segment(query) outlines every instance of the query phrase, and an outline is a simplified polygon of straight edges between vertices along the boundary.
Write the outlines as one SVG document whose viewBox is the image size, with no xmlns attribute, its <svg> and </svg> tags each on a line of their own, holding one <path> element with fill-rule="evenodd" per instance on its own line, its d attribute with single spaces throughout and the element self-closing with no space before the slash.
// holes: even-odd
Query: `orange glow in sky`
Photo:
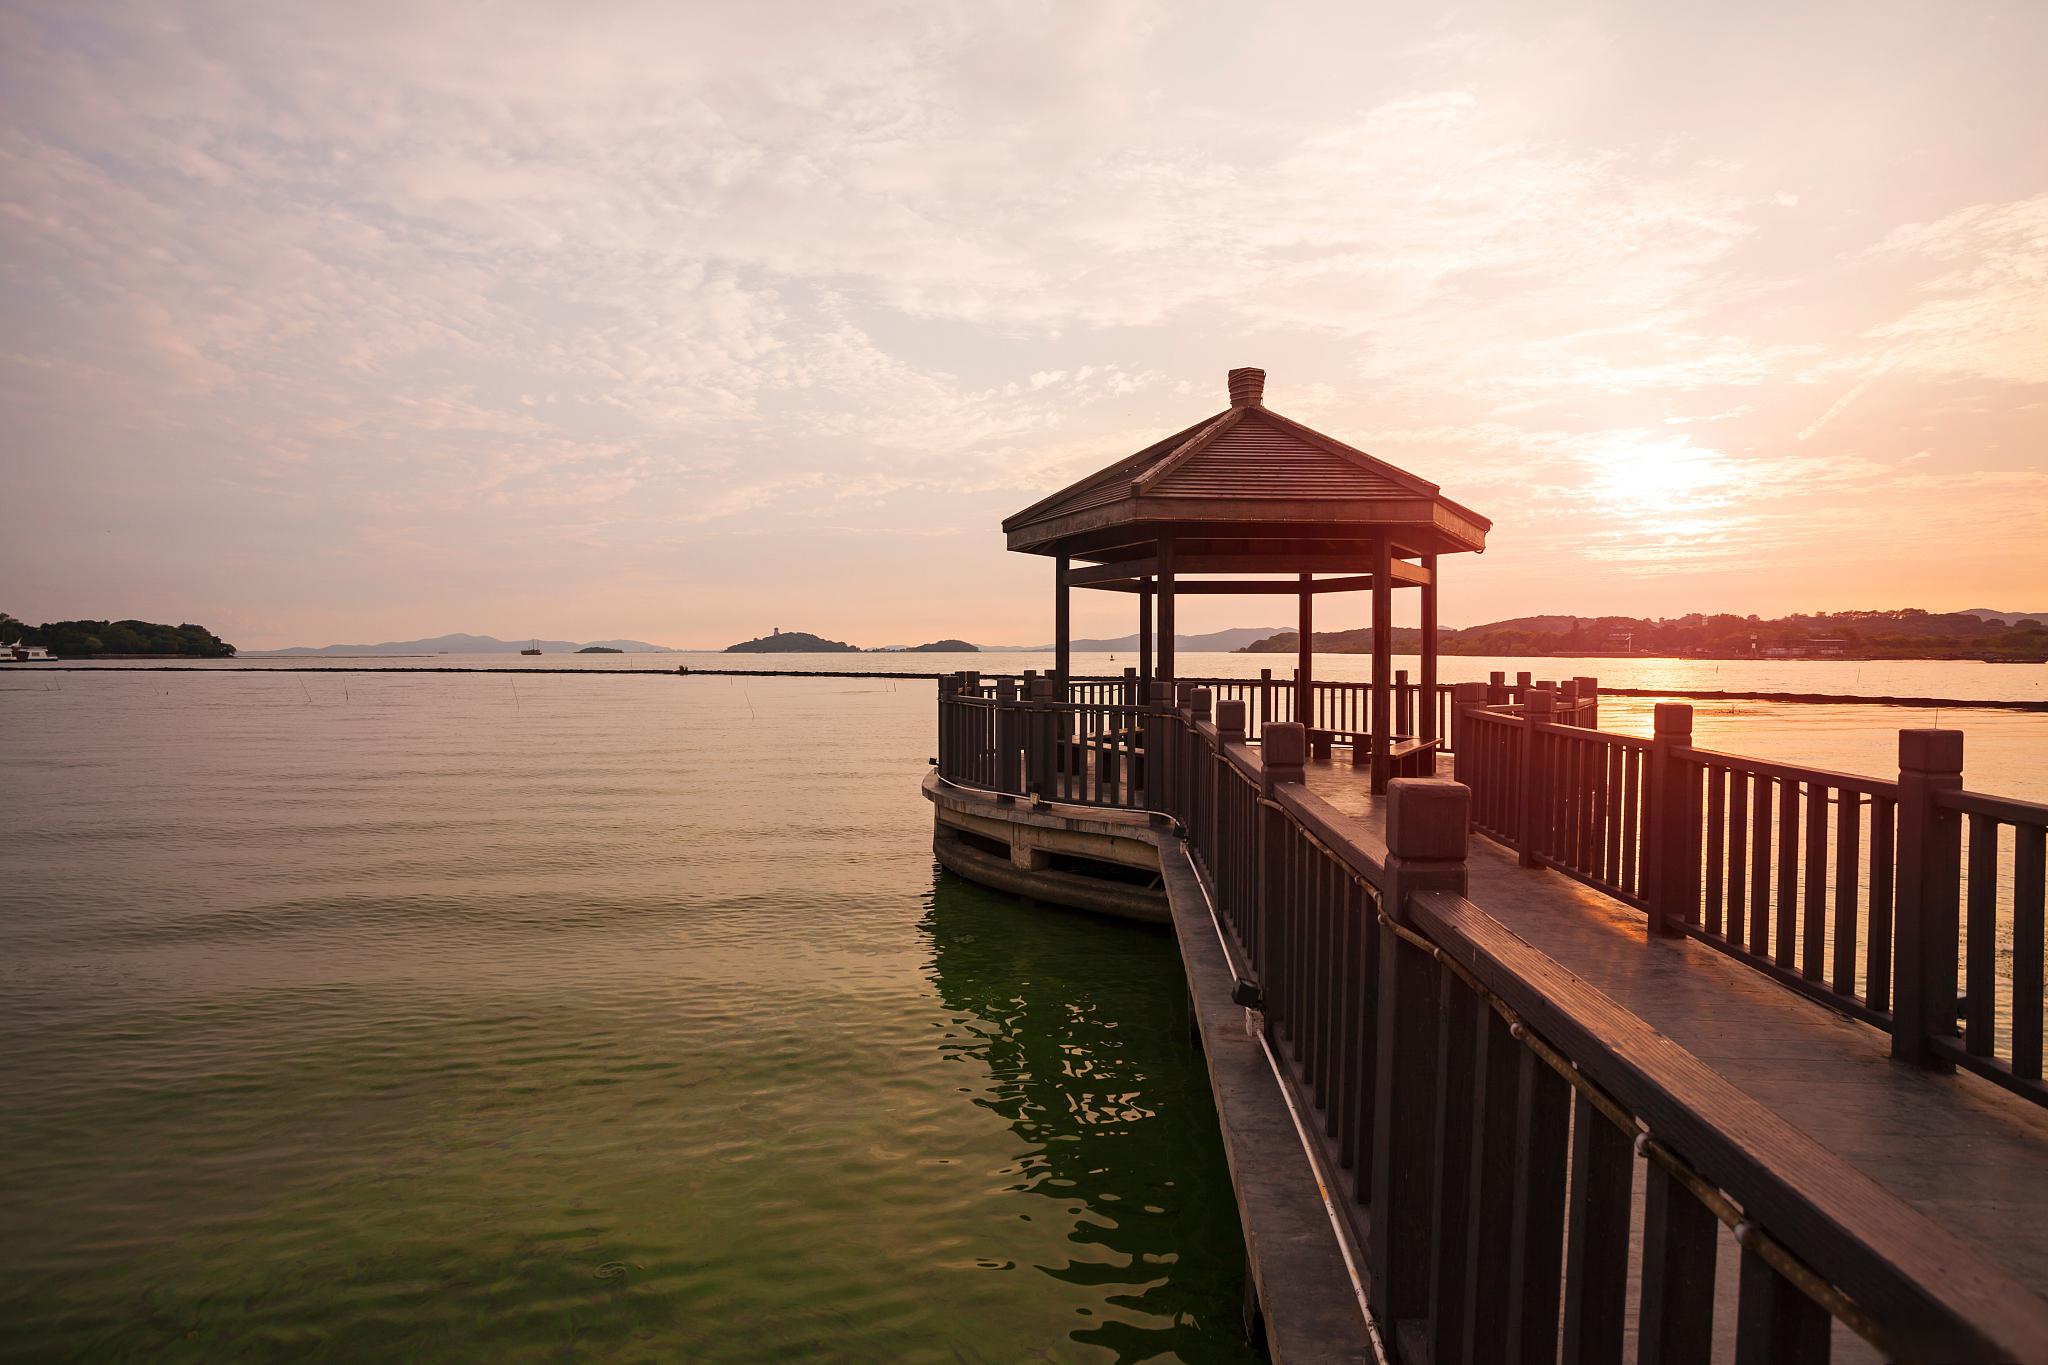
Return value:
<svg viewBox="0 0 2048 1365">
<path fill-rule="evenodd" d="M 107 615 L 205 623 L 246 648 L 471 632 L 719 646 L 781 625 L 866 644 L 1047 639 L 1052 595 L 1047 565 L 1002 551 L 1002 516 L 1223 406 L 1229 366 L 1264 366 L 1269 405 L 1426 477 L 1496 521 L 1488 553 L 1445 565 L 1444 621 L 1459 626 L 1533 612 L 1660 614 L 1895 607 L 2048 609 L 2048 179 L 2047 7 L 2029 0 L 1933 3 L 1225 6 L 932 4 L 300 6 L 32 1 L 0 8 L 1 608 L 31 620 Z M 1185 630 L 1270 624 L 1271 604 L 1205 599 L 1183 610 Z M 1122 634 L 1129 602 L 1084 593 L 1076 633 Z"/>
</svg>

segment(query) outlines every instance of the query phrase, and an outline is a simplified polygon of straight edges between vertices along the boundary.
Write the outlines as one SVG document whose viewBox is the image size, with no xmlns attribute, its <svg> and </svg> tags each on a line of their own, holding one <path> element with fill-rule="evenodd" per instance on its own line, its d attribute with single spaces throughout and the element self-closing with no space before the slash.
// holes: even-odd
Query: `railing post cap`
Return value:
<svg viewBox="0 0 2048 1365">
<path fill-rule="evenodd" d="M 1018 690 L 1017 680 L 1005 677 L 997 681 L 996 694 L 998 700 L 1009 702 L 1017 700 Z"/>
<path fill-rule="evenodd" d="M 1693 709 L 1689 703 L 1679 702 L 1658 702 L 1653 707 L 1653 726 L 1655 734 L 1666 735 L 1690 735 L 1692 731 Z"/>
<path fill-rule="evenodd" d="M 1215 704 L 1215 723 L 1220 734 L 1226 737 L 1241 740 L 1246 731 L 1246 704 L 1240 699 L 1224 699 Z"/>
<path fill-rule="evenodd" d="M 1184 682 L 1177 682 L 1174 688 L 1174 700 L 1176 705 L 1183 709 L 1191 708 L 1193 701 L 1193 694 L 1196 690 L 1193 684 Z"/>
<path fill-rule="evenodd" d="M 1150 685 L 1150 699 L 1154 705 L 1167 705 L 1173 702 L 1173 683 L 1162 680 L 1154 680 Z"/>
<path fill-rule="evenodd" d="M 1524 706 L 1529 712 L 1546 713 L 1553 711 L 1556 695 L 1552 690 L 1546 687 L 1530 687 L 1524 692 Z"/>
<path fill-rule="evenodd" d="M 1263 759 L 1268 771 L 1285 770 L 1299 771 L 1305 764 L 1307 756 L 1307 729 L 1299 722 L 1273 722 L 1264 726 L 1262 731 Z"/>
<path fill-rule="evenodd" d="M 1463 784 L 1448 778 L 1396 778 L 1389 781 L 1386 832 L 1388 850 L 1391 856 L 1412 861 L 1461 861 L 1466 859 L 1470 809 L 1470 789 Z"/>
<path fill-rule="evenodd" d="M 1192 687 L 1190 693 L 1190 706 L 1198 720 L 1210 717 L 1213 697 L 1210 689 L 1205 687 Z"/>
<path fill-rule="evenodd" d="M 1929 773 L 1961 773 L 1963 765 L 1963 731 L 1954 729 L 1913 728 L 1899 730 L 1899 765 L 1902 770 Z"/>
</svg>

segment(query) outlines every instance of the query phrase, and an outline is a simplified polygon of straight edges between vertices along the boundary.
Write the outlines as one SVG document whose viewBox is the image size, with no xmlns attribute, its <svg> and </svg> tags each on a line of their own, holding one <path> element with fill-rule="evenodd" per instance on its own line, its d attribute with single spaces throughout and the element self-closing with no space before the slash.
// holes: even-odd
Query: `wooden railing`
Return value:
<svg viewBox="0 0 2048 1365">
<path fill-rule="evenodd" d="M 1074 800 L 1156 809 L 1177 822 L 1264 1038 L 1300 1108 L 1322 1182 L 1364 1261 L 1372 1311 L 1397 1360 L 1558 1359 L 1620 1361 L 1628 1328 L 1631 1227 L 1642 1228 L 1636 1319 L 1641 1359 L 1706 1360 L 1714 1327 L 1716 1252 L 1731 1240 L 1740 1259 L 1734 1343 L 1737 1360 L 1821 1359 L 1838 1321 L 1895 1359 L 1998 1360 L 2048 1355 L 2048 1304 L 1493 919 L 1463 897 L 1468 821 L 1511 840 L 1531 831 L 1531 855 L 1592 881 L 1610 877 L 1708 941 L 1726 937 L 1727 882 L 1718 936 L 1665 897 L 1689 885 L 1710 899 L 1711 878 L 1691 884 L 1658 843 L 1697 811 L 1669 794 L 1717 778 L 1732 793 L 1738 761 L 1692 749 L 1669 711 L 1654 741 L 1631 741 L 1555 721 L 1554 697 L 1460 710 L 1460 766 L 1480 781 L 1396 780 L 1388 795 L 1387 835 L 1337 811 L 1303 784 L 1306 728 L 1275 720 L 1250 744 L 1250 706 L 1193 689 L 1185 706 L 1078 706 L 1009 695 L 992 700 L 941 684 L 940 771 L 949 780 L 1022 795 L 1060 767 L 1019 735 L 1051 732 L 1057 754 L 1084 744 L 1091 712 L 1109 717 L 1091 733 L 1111 750 L 1117 779 Z M 2008 897 L 2038 949 L 2043 808 L 1952 793 L 1926 807 L 2017 831 L 2025 846 Z M 2011 1056 L 2038 1069 L 2038 1035 L 2018 1030 Z M 1983 1069 L 2000 1064 L 1964 1045 L 1957 1063 Z M 2017 985 L 2039 1015 L 2039 976 Z"/>
<path fill-rule="evenodd" d="M 1963 963 L 1962 1035 L 1959 1040 L 1946 1032 L 1932 1033 L 1929 1044 L 1937 1056 L 2048 1104 L 2043 1083 L 2044 942 L 2044 853 L 2048 853 L 2048 805 L 1991 797 L 1960 790 L 1936 790 L 1933 801 L 1943 824 L 1931 836 L 1949 842 L 1955 838 L 1949 824 L 1957 815 L 1967 820 L 1966 915 L 1959 928 Z M 1942 918 L 1957 913 L 1952 882 L 1938 889 L 1933 927 L 1944 935 L 1950 926 Z M 1956 860 L 1944 852 L 1939 860 L 1943 877 Z M 2000 957 L 2010 955 L 2010 975 L 1997 971 Z"/>
<path fill-rule="evenodd" d="M 1557 724 L 1553 700 L 1534 689 L 1523 707 L 1490 703 L 1476 684 L 1458 686 L 1456 774 L 1472 790 L 1474 828 L 1517 851 L 1526 865 L 1553 867 L 1644 911 L 1652 934 L 1693 936 L 1796 990 L 1890 1034 L 1895 1054 L 1926 1065 L 1964 1067 L 2043 1105 L 2043 856 L 2048 807 L 1962 791 L 1960 731 L 1901 730 L 1901 771 L 1896 781 L 1792 765 L 1693 748 L 1689 705 L 1658 704 L 1652 739 Z M 1968 860 L 1961 858 L 1967 816 Z"/>
</svg>

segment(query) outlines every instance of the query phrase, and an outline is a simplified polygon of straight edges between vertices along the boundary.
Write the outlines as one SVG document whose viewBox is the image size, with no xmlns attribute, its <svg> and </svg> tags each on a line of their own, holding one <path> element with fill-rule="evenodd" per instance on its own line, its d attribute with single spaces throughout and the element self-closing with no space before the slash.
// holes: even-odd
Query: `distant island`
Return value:
<svg viewBox="0 0 2048 1365">
<path fill-rule="evenodd" d="M 600 645 L 589 645 L 576 650 L 580 654 L 620 654 L 626 651 L 616 647 Z"/>
<path fill-rule="evenodd" d="M 201 626 L 189 623 L 175 626 L 130 619 L 114 621 L 77 620 L 49 622 L 34 627 L 0 611 L 0 643 L 43 647 L 60 659 L 84 659 L 110 657 L 233 658 L 237 649 Z"/>
<path fill-rule="evenodd" d="M 1799 614 L 1768 620 L 1753 616 L 1691 614 L 1676 618 L 1583 617 L 1568 615 L 1529 616 L 1439 633 L 1439 652 L 1448 655 L 1510 657 L 1684 657 L 1705 658 L 1982 659 L 2048 661 L 2048 613 L 2025 615 L 1982 609 L 1952 613 L 1900 610 Z M 1318 653 L 1369 653 L 1370 629 L 1315 633 L 1313 646 Z M 1253 643 L 1237 652 L 1289 654 L 1297 652 L 1298 632 L 1287 631 Z M 1420 650 L 1420 631 L 1397 627 L 1392 642 L 1394 653 L 1413 654 Z"/>
<path fill-rule="evenodd" d="M 366 644 L 337 644 L 319 647 L 294 647 L 260 652 L 277 656 L 314 656 L 462 654 L 516 654 L 525 648 L 537 646 L 547 653 L 579 652 L 592 647 L 608 652 L 655 653 L 675 652 L 669 647 L 636 640 L 612 639 L 589 641 L 502 639 L 490 636 L 459 633 L 427 638 Z"/>
<path fill-rule="evenodd" d="M 871 652 L 930 653 L 976 653 L 980 652 L 977 646 L 961 640 L 948 638 L 925 644 L 894 650 Z"/>
<path fill-rule="evenodd" d="M 842 642 L 827 640 L 812 634 L 800 631 L 783 632 L 776 628 L 768 637 L 761 637 L 729 646 L 723 651 L 730 653 L 831 653 L 860 652 L 855 646 Z"/>
</svg>

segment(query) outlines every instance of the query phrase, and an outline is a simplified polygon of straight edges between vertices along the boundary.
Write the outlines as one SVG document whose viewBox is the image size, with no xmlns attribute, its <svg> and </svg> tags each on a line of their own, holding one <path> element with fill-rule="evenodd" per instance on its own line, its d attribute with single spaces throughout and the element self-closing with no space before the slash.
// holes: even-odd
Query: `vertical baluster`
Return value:
<svg viewBox="0 0 2048 1365">
<path fill-rule="evenodd" d="M 1351 1121 L 1350 1089 L 1357 1073 L 1357 1051 L 1363 1036 L 1357 1022 L 1358 979 L 1355 972 L 1358 894 L 1358 881 L 1347 869 L 1341 869 L 1333 909 L 1335 932 L 1330 956 L 1336 984 L 1333 994 L 1333 1022 L 1329 1088 L 1322 1100 L 1325 1120 L 1324 1130 L 1339 1155 L 1339 1168 L 1348 1168 L 1350 1162 L 1344 1154 Z"/>
<path fill-rule="evenodd" d="M 1966 923 L 1964 1042 L 1969 1053 L 1980 1056 L 1992 1056 L 1994 1031 L 1998 824 L 1987 816 L 1973 814 L 1968 817 L 1968 879 Z"/>
<path fill-rule="evenodd" d="M 1717 1220 L 1660 1164 L 1652 1160 L 1648 1165 L 1644 1225 L 1638 1357 L 1642 1365 L 1707 1365 L 1711 1358 Z"/>
<path fill-rule="evenodd" d="M 1555 1361 L 1559 1320 L 1561 1255 L 1571 1090 L 1567 1083 L 1526 1046 L 1519 1051 L 1513 1194 L 1509 1225 L 1508 1359 L 1523 1362 Z"/>
<path fill-rule="evenodd" d="M 1749 775 L 1740 770 L 1721 770 L 1729 788 L 1727 825 L 1725 938 L 1731 946 L 1741 950 L 1745 945 L 1745 920 L 1747 857 Z"/>
<path fill-rule="evenodd" d="M 1607 755 L 1605 789 L 1603 796 L 1605 831 L 1604 877 L 1611 885 L 1624 886 L 1622 845 L 1626 796 L 1623 777 L 1623 766 L 1627 751 L 1619 744 L 1610 747 Z"/>
<path fill-rule="evenodd" d="M 1566 1361 L 1595 1365 L 1619 1365 L 1622 1359 L 1626 1310 L 1633 1161 L 1631 1138 L 1599 1112 L 1583 1095 L 1574 1096 L 1568 1227 L 1564 1282 L 1563 1356 Z"/>
<path fill-rule="evenodd" d="M 1612 883 L 1613 870 L 1609 852 L 1609 831 L 1612 824 L 1609 807 L 1609 775 L 1616 746 L 1602 743 L 1596 750 L 1591 772 L 1591 791 L 1589 795 L 1589 861 L 1597 880 Z"/>
<path fill-rule="evenodd" d="M 1819 981 L 1824 975 L 1827 833 L 1829 787 L 1821 784 L 1809 784 L 1805 826 L 1806 851 L 1804 877 L 1801 972 L 1808 980 Z"/>
<path fill-rule="evenodd" d="M 1360 1149 L 1371 1154 L 1368 1304 L 1375 1320 L 1387 1324 L 1424 1315 L 1429 1310 L 1431 1197 L 1437 1153 L 1433 1145 L 1437 1076 L 1436 996 L 1445 973 L 1426 952 L 1400 940 L 1389 925 L 1379 927 L 1379 963 L 1376 1005 L 1374 1096 L 1369 1138 Z"/>
<path fill-rule="evenodd" d="M 1750 951 L 1756 956 L 1768 958 L 1770 954 L 1770 886 L 1772 807 L 1775 785 L 1774 780 L 1760 773 L 1752 776 L 1754 795 L 1752 814 L 1751 866 L 1749 884 L 1750 906 Z"/>
<path fill-rule="evenodd" d="M 1354 1174 L 1354 1189 L 1358 1203 L 1370 1200 L 1375 1114 L 1376 1072 L 1379 1056 L 1377 999 L 1381 979 L 1379 956 L 1381 940 L 1377 919 L 1379 907 L 1378 892 L 1363 883 L 1355 883 L 1359 932 L 1357 957 L 1360 988 L 1358 1033 L 1361 1041 L 1357 1073 L 1351 1094 L 1352 1117 L 1348 1158 Z"/>
<path fill-rule="evenodd" d="M 1868 861 L 1869 915 L 1866 961 L 1866 999 L 1873 1009 L 1889 1012 L 1892 1000 L 1892 954 L 1893 936 L 1892 915 L 1895 868 L 1894 856 L 1895 804 L 1890 798 L 1873 797 L 1870 809 L 1870 849 Z"/>
<path fill-rule="evenodd" d="M 1641 750 L 1629 746 L 1623 753 L 1623 782 L 1621 851 L 1621 874 L 1618 884 L 1624 894 L 1635 895 L 1638 889 L 1641 783 Z"/>
<path fill-rule="evenodd" d="M 1508 1023 L 1483 998 L 1475 997 L 1475 1053 L 1471 1118 L 1473 1130 L 1467 1206 L 1462 1334 L 1472 1361 L 1500 1361 L 1508 1355 L 1508 1319 L 1503 1309 L 1513 1286 L 1509 1284 L 1511 1241 L 1506 1234 L 1514 1197 L 1516 1126 L 1521 1046 L 1511 1035 Z"/>
<path fill-rule="evenodd" d="M 1735 1350 L 1736 1365 L 1773 1365 L 1777 1362 L 1799 1362 L 1803 1365 L 1825 1365 L 1830 1358 L 1832 1318 L 1826 1311 L 1789 1282 L 1759 1255 L 1746 1247 L 1741 1251 Z"/>
<path fill-rule="evenodd" d="M 1438 1067 L 1433 1143 L 1437 1158 L 1432 1204 L 1432 1246 L 1434 1251 L 1428 1313 L 1431 1359 L 1450 1365 L 1463 1359 L 1471 1186 L 1477 1026 L 1488 1011 L 1461 979 L 1447 972 L 1442 979 L 1436 1019 Z M 1622 1236 L 1626 1246 L 1626 1220 Z"/>
<path fill-rule="evenodd" d="M 1862 797 L 1860 793 L 1843 788 L 1837 809 L 1836 830 L 1834 933 L 1835 938 L 1833 990 L 1839 994 L 1852 997 L 1859 994 L 1857 987 L 1860 841 Z"/>
<path fill-rule="evenodd" d="M 1780 783 L 1780 814 L 1777 833 L 1778 869 L 1774 959 L 1780 966 L 1796 970 L 1797 917 L 1799 904 L 1800 786 L 1796 781 L 1786 780 Z"/>
<path fill-rule="evenodd" d="M 1707 786 L 1704 928 L 1711 935 L 1723 934 L 1725 787 L 1724 776 L 1721 770 L 1709 767 L 1704 769 Z"/>
<path fill-rule="evenodd" d="M 2021 1078 L 2039 1081 L 2043 1077 L 2044 865 L 2048 863 L 2048 831 L 2032 826 L 2016 826 L 2013 912 L 2014 933 L 2012 1068 Z"/>
</svg>

